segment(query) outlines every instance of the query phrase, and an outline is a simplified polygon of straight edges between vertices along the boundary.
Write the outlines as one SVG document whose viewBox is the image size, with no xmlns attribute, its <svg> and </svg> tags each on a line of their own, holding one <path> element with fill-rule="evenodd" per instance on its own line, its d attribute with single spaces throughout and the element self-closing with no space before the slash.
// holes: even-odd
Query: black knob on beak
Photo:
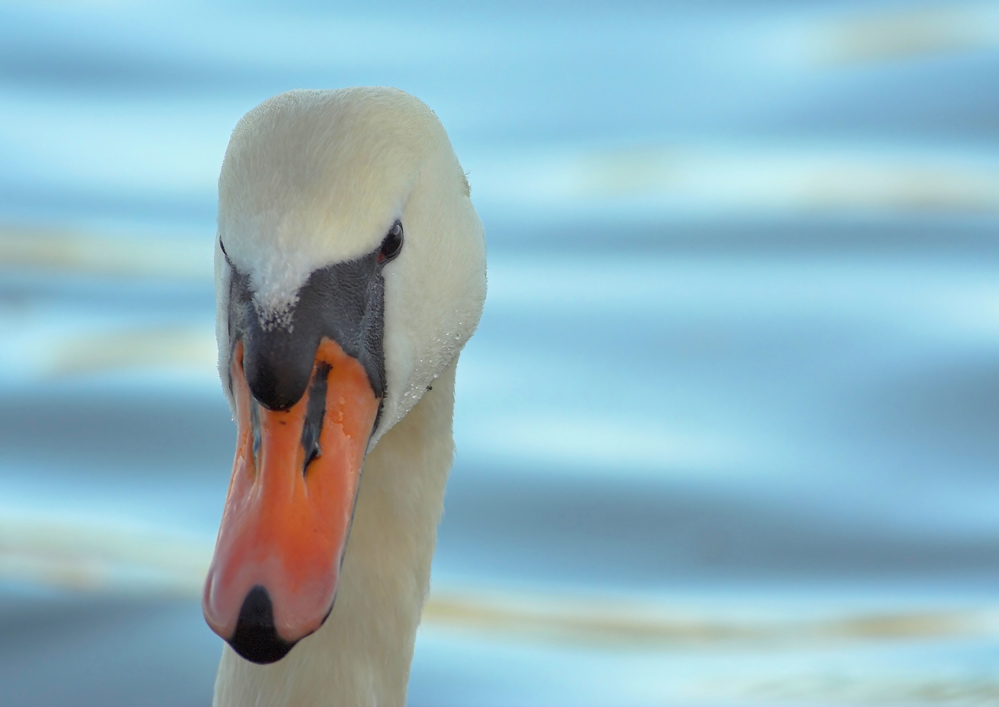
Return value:
<svg viewBox="0 0 999 707">
<path fill-rule="evenodd" d="M 295 644 L 284 640 L 277 634 L 274 624 L 272 603 L 265 587 L 256 584 L 247 595 L 242 605 L 235 632 L 228 642 L 237 653 L 245 659 L 258 664 L 267 664 L 275 662 L 284 657 Z"/>
</svg>

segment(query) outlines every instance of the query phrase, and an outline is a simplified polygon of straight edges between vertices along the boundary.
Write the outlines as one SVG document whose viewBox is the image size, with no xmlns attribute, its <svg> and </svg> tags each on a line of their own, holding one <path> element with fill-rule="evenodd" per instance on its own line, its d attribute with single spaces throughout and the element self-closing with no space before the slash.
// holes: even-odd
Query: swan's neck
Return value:
<svg viewBox="0 0 999 707">
<path fill-rule="evenodd" d="M 282 661 L 262 667 L 245 661 L 225 645 L 216 683 L 215 707 L 273 707 L 404 706 L 416 630 L 429 586 L 430 570 L 446 480 L 453 454 L 452 420 L 456 361 L 445 370 L 410 413 L 382 438 L 366 459 L 334 609 L 322 627 L 313 635 L 301 641 Z"/>
</svg>

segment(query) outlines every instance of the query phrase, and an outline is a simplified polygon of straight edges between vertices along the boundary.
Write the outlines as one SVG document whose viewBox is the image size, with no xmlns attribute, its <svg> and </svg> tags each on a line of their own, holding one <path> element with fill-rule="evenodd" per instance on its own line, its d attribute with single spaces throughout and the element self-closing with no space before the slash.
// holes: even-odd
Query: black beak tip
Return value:
<svg viewBox="0 0 999 707">
<path fill-rule="evenodd" d="M 291 650 L 295 643 L 286 641 L 277 634 L 274 624 L 272 603 L 265 587 L 256 584 L 250 591 L 243 602 L 235 631 L 228 642 L 237 653 L 246 660 L 259 664 L 269 664 L 280 660 Z"/>
</svg>

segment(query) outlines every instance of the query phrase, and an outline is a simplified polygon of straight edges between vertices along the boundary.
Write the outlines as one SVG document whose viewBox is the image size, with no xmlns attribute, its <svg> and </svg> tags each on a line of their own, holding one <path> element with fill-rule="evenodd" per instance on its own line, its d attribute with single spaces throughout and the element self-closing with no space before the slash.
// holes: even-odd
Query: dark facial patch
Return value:
<svg viewBox="0 0 999 707">
<path fill-rule="evenodd" d="M 243 340 L 243 369 L 251 394 L 261 404 L 273 411 L 286 410 L 300 400 L 305 391 L 312 373 L 317 349 L 322 338 L 327 336 L 363 366 L 375 396 L 384 399 L 385 381 L 383 343 L 384 321 L 384 280 L 376 251 L 356 260 L 336 264 L 314 271 L 298 293 L 298 300 L 287 317 L 288 326 L 263 327 L 254 304 L 249 276 L 240 272 L 229 262 L 231 273 L 228 312 L 228 329 L 231 355 L 237 342 Z"/>
</svg>

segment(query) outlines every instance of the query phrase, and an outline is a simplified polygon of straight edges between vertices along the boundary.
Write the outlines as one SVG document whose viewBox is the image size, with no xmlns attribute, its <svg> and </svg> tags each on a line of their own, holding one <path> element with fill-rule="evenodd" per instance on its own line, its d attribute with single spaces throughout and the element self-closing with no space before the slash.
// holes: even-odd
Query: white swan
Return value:
<svg viewBox="0 0 999 707">
<path fill-rule="evenodd" d="M 482 227 L 470 201 L 467 182 L 444 130 L 434 113 L 418 100 L 396 89 L 357 88 L 332 91 L 295 91 L 272 98 L 248 113 L 236 126 L 223 162 L 219 185 L 219 240 L 216 251 L 218 365 L 239 428 L 233 476 L 202 604 L 207 622 L 234 648 L 225 645 L 216 683 L 216 706 L 404 705 L 416 629 L 429 584 L 430 567 L 452 453 L 453 394 L 457 356 L 477 325 L 485 298 L 485 247 Z"/>
</svg>

